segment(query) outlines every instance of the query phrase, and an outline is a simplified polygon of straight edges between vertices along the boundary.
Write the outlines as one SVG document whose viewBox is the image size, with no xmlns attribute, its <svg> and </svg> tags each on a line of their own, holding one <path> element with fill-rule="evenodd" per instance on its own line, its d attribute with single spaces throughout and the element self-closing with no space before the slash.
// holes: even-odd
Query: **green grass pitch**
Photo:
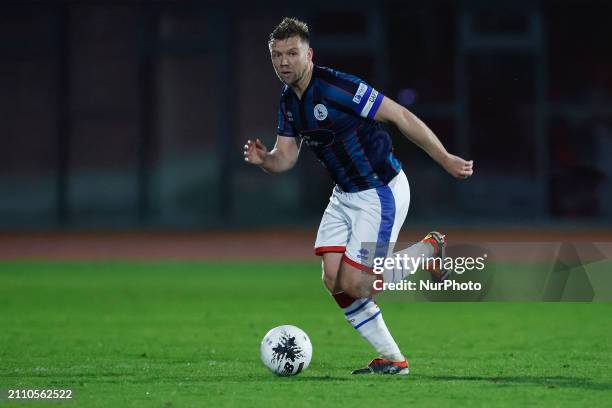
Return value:
<svg viewBox="0 0 612 408">
<path fill-rule="evenodd" d="M 408 377 L 350 376 L 350 370 L 366 363 L 374 356 L 372 350 L 344 320 L 338 308 L 322 287 L 318 262 L 219 263 L 215 262 L 0 262 L 0 406 L 42 406 L 40 402 L 6 400 L 6 389 L 74 389 L 74 400 L 54 402 L 53 406 L 177 407 L 188 406 L 379 406 L 386 403 L 395 406 L 610 406 L 612 399 L 612 303 L 424 303 L 380 302 L 386 322 L 411 364 L 411 373 Z M 278 378 L 269 373 L 259 361 L 259 343 L 268 329 L 281 324 L 296 324 L 311 336 L 314 352 L 310 368 L 295 378 Z"/>
</svg>

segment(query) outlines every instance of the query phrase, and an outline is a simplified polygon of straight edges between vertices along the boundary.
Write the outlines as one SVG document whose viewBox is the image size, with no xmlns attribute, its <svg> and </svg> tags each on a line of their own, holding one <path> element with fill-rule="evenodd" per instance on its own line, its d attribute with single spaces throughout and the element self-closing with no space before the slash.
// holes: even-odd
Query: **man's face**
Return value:
<svg viewBox="0 0 612 408">
<path fill-rule="evenodd" d="M 283 40 L 274 40 L 269 45 L 273 65 L 277 75 L 282 82 L 288 85 L 292 85 L 300 81 L 305 74 L 312 59 L 313 52 L 306 42 L 302 41 L 299 36 L 294 36 Z"/>
</svg>

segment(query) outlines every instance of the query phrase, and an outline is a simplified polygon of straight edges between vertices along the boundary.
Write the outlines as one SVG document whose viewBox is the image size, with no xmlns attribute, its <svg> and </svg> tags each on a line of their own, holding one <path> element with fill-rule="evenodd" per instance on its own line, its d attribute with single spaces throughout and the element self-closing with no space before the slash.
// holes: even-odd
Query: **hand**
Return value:
<svg viewBox="0 0 612 408">
<path fill-rule="evenodd" d="M 443 166 L 448 173 L 457 178 L 466 179 L 473 174 L 473 160 L 467 161 L 460 157 L 450 154 L 444 161 Z"/>
<path fill-rule="evenodd" d="M 244 146 L 244 160 L 249 163 L 256 165 L 261 165 L 264 161 L 268 150 L 259 139 L 257 139 L 253 143 L 250 139 Z"/>
</svg>

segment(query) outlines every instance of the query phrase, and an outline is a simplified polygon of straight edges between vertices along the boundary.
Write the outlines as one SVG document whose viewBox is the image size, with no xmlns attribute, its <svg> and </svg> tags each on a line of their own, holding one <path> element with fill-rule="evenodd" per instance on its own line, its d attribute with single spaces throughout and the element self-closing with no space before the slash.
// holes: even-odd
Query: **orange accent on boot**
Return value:
<svg viewBox="0 0 612 408">
<path fill-rule="evenodd" d="M 368 366 L 385 364 L 389 364 L 400 367 L 401 368 L 407 368 L 408 366 L 408 361 L 406 360 L 400 362 L 396 362 L 379 358 L 374 358 L 368 365 Z"/>
</svg>

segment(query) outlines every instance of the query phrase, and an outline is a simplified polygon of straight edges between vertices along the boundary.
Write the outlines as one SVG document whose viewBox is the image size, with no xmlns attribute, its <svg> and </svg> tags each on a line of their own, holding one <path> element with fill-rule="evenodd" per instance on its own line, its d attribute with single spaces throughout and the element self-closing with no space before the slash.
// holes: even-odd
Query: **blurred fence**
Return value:
<svg viewBox="0 0 612 408">
<path fill-rule="evenodd" d="M 109 228 L 172 227 L 184 228 L 255 227 L 266 225 L 315 225 L 330 195 L 331 181 L 306 147 L 295 170 L 273 177 L 243 163 L 241 148 L 247 138 L 261 137 L 270 147 L 275 139 L 277 103 L 281 86 L 270 65 L 266 36 L 285 14 L 308 20 L 313 34 L 314 62 L 358 75 L 423 118 L 451 151 L 475 160 L 477 174 L 468 182 L 454 181 L 418 149 L 395 132 L 395 146 L 412 186 L 410 223 L 438 219 L 459 223 L 533 223 L 584 222 L 597 225 L 612 224 L 612 50 L 612 7 L 605 2 L 344 2 L 336 1 L 297 3 L 262 2 L 246 7 L 237 2 L 207 2 L 66 1 L 60 2 L 1 2 L 0 13 L 0 229 Z"/>
</svg>

